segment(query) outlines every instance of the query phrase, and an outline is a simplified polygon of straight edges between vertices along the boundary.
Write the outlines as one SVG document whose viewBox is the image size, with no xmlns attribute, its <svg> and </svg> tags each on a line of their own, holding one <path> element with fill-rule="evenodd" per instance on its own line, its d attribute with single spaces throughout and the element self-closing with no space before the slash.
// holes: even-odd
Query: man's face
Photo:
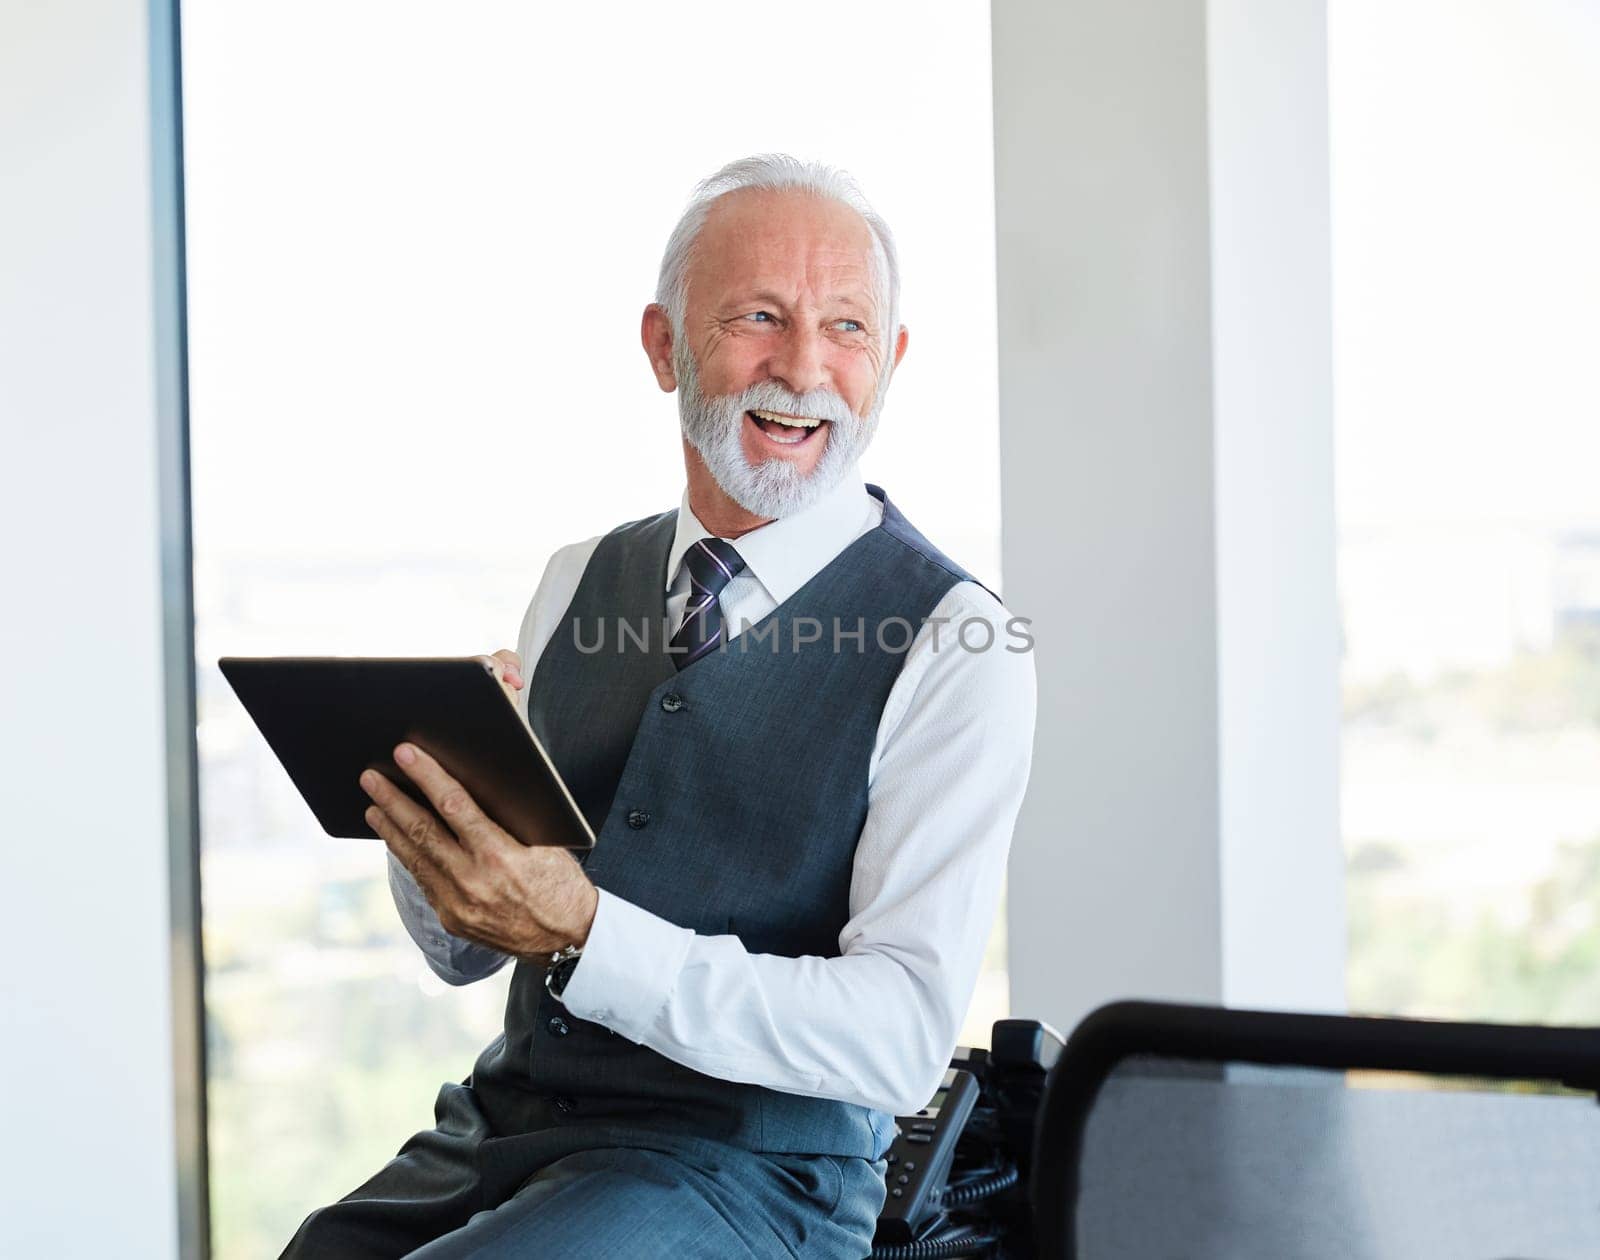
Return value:
<svg viewBox="0 0 1600 1260">
<path fill-rule="evenodd" d="M 735 395 L 769 381 L 796 396 L 833 394 L 859 420 L 873 416 L 885 364 L 886 320 L 870 230 L 856 213 L 835 201 L 803 194 L 747 190 L 726 196 L 714 204 L 700 233 L 690 272 L 684 332 L 701 394 L 710 399 Z M 738 442 L 748 465 L 778 460 L 802 479 L 815 473 L 829 443 L 843 440 L 834 428 L 849 423 L 833 408 L 796 406 L 798 399 L 743 412 Z M 818 420 L 816 425 L 785 425 L 778 416 Z"/>
</svg>

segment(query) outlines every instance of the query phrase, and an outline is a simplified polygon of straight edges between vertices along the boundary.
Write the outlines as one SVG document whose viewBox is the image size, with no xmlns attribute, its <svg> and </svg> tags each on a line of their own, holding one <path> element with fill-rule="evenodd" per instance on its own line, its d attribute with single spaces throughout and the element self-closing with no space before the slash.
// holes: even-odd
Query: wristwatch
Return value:
<svg viewBox="0 0 1600 1260">
<path fill-rule="evenodd" d="M 544 980 L 547 991 L 551 996 L 559 1000 L 562 996 L 583 952 L 583 947 L 578 945 L 568 945 L 551 955 L 550 962 Z"/>
</svg>

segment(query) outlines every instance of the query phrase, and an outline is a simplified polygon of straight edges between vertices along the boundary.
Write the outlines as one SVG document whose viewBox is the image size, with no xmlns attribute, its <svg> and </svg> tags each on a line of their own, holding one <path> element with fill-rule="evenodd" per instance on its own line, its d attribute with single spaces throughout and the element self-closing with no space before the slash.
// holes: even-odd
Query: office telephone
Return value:
<svg viewBox="0 0 1600 1260">
<path fill-rule="evenodd" d="M 1031 1221 L 1026 1193 L 1035 1123 L 1047 1073 L 1064 1045 L 1057 1031 L 1035 1020 L 997 1020 L 989 1049 L 958 1047 L 938 1091 L 917 1114 L 895 1118 L 898 1132 L 885 1156 L 887 1192 L 874 1240 L 872 1260 L 934 1260 L 939 1257 L 1026 1260 L 1032 1255 Z"/>
</svg>

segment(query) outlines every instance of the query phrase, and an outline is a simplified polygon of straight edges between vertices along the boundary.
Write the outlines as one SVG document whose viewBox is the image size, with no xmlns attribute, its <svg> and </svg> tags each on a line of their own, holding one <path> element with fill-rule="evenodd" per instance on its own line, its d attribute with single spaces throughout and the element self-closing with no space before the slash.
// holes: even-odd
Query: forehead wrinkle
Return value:
<svg viewBox="0 0 1600 1260">
<path fill-rule="evenodd" d="M 797 287 L 817 291 L 838 286 L 841 272 L 855 272 L 863 278 L 860 285 L 867 310 L 879 311 L 885 298 L 882 250 L 869 225 L 849 207 L 823 201 L 823 221 L 800 222 L 792 212 L 768 209 L 792 198 L 792 194 L 742 189 L 719 199 L 710 209 L 691 256 L 689 272 L 700 271 L 702 280 L 721 280 L 724 291 L 716 301 L 732 300 L 730 295 L 762 288 L 778 301 L 777 291 L 794 283 L 791 275 L 797 270 L 804 277 Z M 735 278 L 739 270 L 766 271 L 772 267 L 774 253 L 782 256 L 789 274 L 776 286 L 770 277 L 761 277 L 742 289 Z M 813 284 L 809 274 L 815 271 L 825 273 Z M 696 287 L 691 281 L 687 286 L 691 294 Z"/>
<path fill-rule="evenodd" d="M 787 309 L 808 304 L 808 299 L 818 286 L 807 279 L 780 285 L 766 278 L 744 285 L 730 285 L 717 302 L 719 308 L 748 301 L 763 302 Z M 869 277 L 860 288 L 849 290 L 835 290 L 815 299 L 819 307 L 842 307 L 877 312 L 879 305 L 876 289 Z"/>
</svg>

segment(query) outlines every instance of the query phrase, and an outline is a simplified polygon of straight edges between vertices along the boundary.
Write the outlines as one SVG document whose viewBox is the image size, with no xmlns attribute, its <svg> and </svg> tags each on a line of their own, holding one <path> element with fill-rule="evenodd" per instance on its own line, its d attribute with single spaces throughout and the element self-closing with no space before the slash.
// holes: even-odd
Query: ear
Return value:
<svg viewBox="0 0 1600 1260">
<path fill-rule="evenodd" d="M 673 341 L 671 321 L 664 307 L 656 303 L 651 303 L 644 310 L 641 327 L 641 342 L 660 389 L 664 392 L 673 392 L 677 385 L 673 364 Z"/>
<path fill-rule="evenodd" d="M 893 360 L 893 369 L 898 368 L 906 353 L 908 345 L 908 331 L 905 326 L 901 325 L 896 336 Z"/>
</svg>

